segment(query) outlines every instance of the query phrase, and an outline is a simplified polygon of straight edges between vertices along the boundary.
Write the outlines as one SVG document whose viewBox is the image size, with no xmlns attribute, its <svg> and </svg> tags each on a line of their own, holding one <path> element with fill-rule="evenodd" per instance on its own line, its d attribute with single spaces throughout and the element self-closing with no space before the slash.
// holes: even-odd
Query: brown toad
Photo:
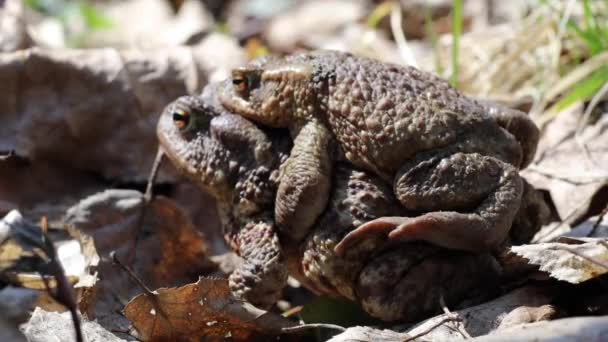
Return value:
<svg viewBox="0 0 608 342">
<path fill-rule="evenodd" d="M 273 214 L 277 175 L 282 156 L 281 150 L 288 151 L 289 146 L 282 147 L 280 143 L 273 143 L 268 136 L 250 122 L 237 115 L 221 114 L 200 98 L 186 96 L 177 99 L 166 107 L 158 122 L 157 133 L 161 148 L 179 171 L 190 178 L 204 190 L 215 197 L 224 236 L 229 246 L 245 260 L 240 267 L 230 275 L 229 284 L 234 294 L 262 307 L 272 305 L 279 297 L 287 279 L 287 272 L 285 261 L 274 226 Z"/>
<path fill-rule="evenodd" d="M 327 207 L 304 240 L 296 242 L 288 236 L 277 236 L 273 220 L 274 200 L 278 185 L 275 176 L 291 147 L 287 130 L 261 129 L 242 117 L 223 112 L 210 104 L 214 101 L 208 95 L 204 101 L 196 97 L 184 97 L 167 106 L 158 123 L 158 134 L 161 145 L 175 166 L 216 198 L 226 240 L 244 260 L 243 266 L 230 276 L 230 285 L 235 294 L 255 304 L 267 306 L 277 299 L 285 282 L 286 270 L 314 292 L 357 301 L 372 315 L 385 320 L 416 320 L 437 310 L 441 294 L 449 306 L 488 288 L 488 282 L 497 280 L 502 272 L 498 259 L 490 253 L 475 254 L 444 249 L 421 242 L 387 242 L 383 235 L 369 235 L 356 241 L 342 256 L 336 255 L 334 248 L 344 236 L 364 222 L 385 216 L 405 216 L 409 214 L 394 197 L 391 187 L 374 174 L 356 170 L 350 163 L 338 162 L 332 174 L 332 185 Z M 532 203 L 533 209 L 519 215 L 537 217 L 541 210 Z M 527 231 L 539 227 L 522 227 Z M 535 219 L 524 222 L 539 222 Z"/>
<path fill-rule="evenodd" d="M 394 193 L 405 208 L 421 214 L 414 217 L 381 217 L 366 223 L 352 232 L 338 248 L 341 253 L 347 246 L 371 232 L 389 233 L 389 237 L 404 240 L 422 240 L 444 247 L 469 251 L 486 251 L 502 242 L 507 235 L 521 202 L 522 182 L 517 169 L 528 165 L 535 153 L 539 131 L 524 113 L 514 110 L 483 105 L 461 94 L 442 79 L 414 68 L 387 64 L 341 52 L 320 51 L 279 58 L 265 58 L 233 71 L 232 78 L 218 88 L 220 103 L 230 111 L 265 125 L 289 128 L 294 140 L 294 147 L 282 170 L 275 208 L 275 219 L 280 229 L 293 239 L 300 240 L 305 236 L 327 204 L 333 165 L 342 155 L 356 166 L 372 172 L 393 184 Z"/>
</svg>

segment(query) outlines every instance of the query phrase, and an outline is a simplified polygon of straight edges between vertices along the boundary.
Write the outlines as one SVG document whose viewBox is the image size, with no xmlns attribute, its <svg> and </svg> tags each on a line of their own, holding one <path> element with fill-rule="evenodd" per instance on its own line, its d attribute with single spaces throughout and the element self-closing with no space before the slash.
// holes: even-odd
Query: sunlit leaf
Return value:
<svg viewBox="0 0 608 342">
<path fill-rule="evenodd" d="M 587 78 L 577 85 L 554 106 L 554 110 L 558 112 L 577 102 L 589 100 L 608 80 L 608 67 L 603 67 L 593 73 Z"/>
</svg>

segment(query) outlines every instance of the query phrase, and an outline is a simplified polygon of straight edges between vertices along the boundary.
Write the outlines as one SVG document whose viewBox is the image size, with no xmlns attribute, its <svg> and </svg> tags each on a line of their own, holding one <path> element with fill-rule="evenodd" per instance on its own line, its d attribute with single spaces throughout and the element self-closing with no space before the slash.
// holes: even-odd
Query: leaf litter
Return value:
<svg viewBox="0 0 608 342">
<path fill-rule="evenodd" d="M 243 64 L 246 54 L 230 36 L 209 32 L 219 25 L 206 15 L 197 16 L 194 1 L 185 1 L 187 10 L 174 17 L 166 2 L 148 1 L 162 20 L 123 41 L 118 33 L 131 18 L 111 17 L 117 27 L 90 36 L 90 49 L 49 49 L 28 21 L 29 8 L 19 7 L 19 2 L 8 0 L 2 10 L 0 78 L 8 87 L 0 104 L 2 123 L 0 131 L 0 213 L 7 215 L 0 223 L 0 305 L 10 302 L 1 295 L 24 300 L 16 314 L 0 313 L 1 339 L 26 340 L 16 327 L 27 319 L 30 308 L 39 306 L 22 330 L 30 341 L 73 335 L 72 317 L 49 310 L 66 310 L 51 298 L 58 284 L 53 277 L 42 278 L 38 273 L 45 269 L 40 246 L 18 239 L 10 232 L 20 214 L 34 221 L 50 213 L 49 230 L 66 277 L 75 288 L 85 336 L 105 340 L 134 339 L 131 326 L 143 340 L 179 338 L 198 341 L 203 336 L 225 339 L 271 338 L 302 324 L 232 298 L 224 279 L 198 276 L 226 277 L 213 261 L 209 246 L 218 243 L 200 231 L 218 228 L 194 225 L 186 212 L 171 199 L 156 197 L 146 208 L 140 192 L 107 188 L 144 181 L 156 148 L 154 126 L 161 107 L 181 94 L 197 94 L 207 81 L 225 78 L 232 67 Z M 576 9 L 567 16 L 561 2 L 547 1 L 548 7 L 536 8 L 519 25 L 487 26 L 480 31 L 462 34 L 458 85 L 470 94 L 530 109 L 531 114 L 544 129 L 535 164 L 523 174 L 533 186 L 546 190 L 560 221 L 538 233 L 536 243 L 511 247 L 513 263 L 527 271 L 502 288 L 505 295 L 476 306 L 443 309 L 445 313 L 415 325 L 354 326 L 331 340 L 457 340 L 470 336 L 488 340 L 522 340 L 566 337 L 599 341 L 606 328 L 605 318 L 569 318 L 553 321 L 568 311 L 582 315 L 594 313 L 590 307 L 578 312 L 558 294 L 563 291 L 584 307 L 583 303 L 604 303 L 593 289 L 605 279 L 607 259 L 605 212 L 606 202 L 606 96 L 577 101 L 556 113 L 559 104 L 602 65 L 606 53 L 599 53 L 575 66 L 576 38 L 554 25 L 562 19 L 581 18 Z M 361 27 L 363 6 L 337 2 L 333 5 L 354 9 L 335 18 L 334 26 L 310 37 L 293 30 L 293 41 L 286 42 L 280 31 L 289 16 L 299 16 L 294 6 L 262 29 L 253 55 L 264 51 L 266 38 L 272 50 L 332 47 L 368 54 L 401 63 L 400 48 L 383 33 L 396 34 L 380 18 L 376 27 Z M 145 292 L 108 257 L 113 250 L 148 287 L 158 290 Z M 418 49 L 417 42 L 406 41 L 422 68 L 433 69 L 424 63 L 450 59 L 429 57 L 429 46 Z M 443 36 L 434 50 L 441 55 L 450 50 L 451 37 Z M 323 310 L 326 317 L 340 314 L 338 310 L 305 305 L 305 311 Z M 402 30 L 421 30 L 406 12 Z M 165 168 L 160 182 L 176 182 L 175 173 Z M 28 163 L 18 169 L 14 158 L 5 155 L 15 155 Z M 12 286 L 36 288 L 17 295 Z M 70 33 L 58 42 L 74 42 Z M 105 39 L 113 48 L 97 47 Z"/>
</svg>

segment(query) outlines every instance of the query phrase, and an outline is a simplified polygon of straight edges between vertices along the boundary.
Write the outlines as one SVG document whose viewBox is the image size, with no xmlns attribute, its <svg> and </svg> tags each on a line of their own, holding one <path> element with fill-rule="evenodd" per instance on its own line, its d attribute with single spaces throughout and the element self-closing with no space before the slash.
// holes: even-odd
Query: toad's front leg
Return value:
<svg viewBox="0 0 608 342">
<path fill-rule="evenodd" d="M 279 240 L 273 225 L 265 220 L 252 220 L 239 230 L 235 238 L 235 242 L 243 262 L 229 277 L 229 285 L 234 295 L 262 308 L 268 308 L 279 299 L 287 280 L 287 270 L 286 261 L 280 246 Z"/>
<path fill-rule="evenodd" d="M 275 220 L 283 235 L 293 240 L 298 241 L 305 237 L 312 226 L 327 205 L 330 189 L 330 180 L 333 163 L 333 157 L 330 152 L 332 147 L 332 136 L 325 126 L 314 120 L 305 124 L 297 133 L 290 156 L 281 168 L 281 175 L 275 203 Z"/>
<path fill-rule="evenodd" d="M 441 247 L 476 252 L 490 250 L 505 240 L 520 206 L 523 189 L 523 184 L 516 168 L 495 158 L 472 153 L 456 153 L 443 157 L 435 157 L 404 166 L 397 176 L 394 186 L 395 194 L 406 208 L 424 214 L 414 217 L 383 217 L 366 223 L 349 233 L 336 247 L 336 252 L 341 253 L 353 243 L 369 234 L 388 234 L 388 239 L 401 240 L 422 240 Z"/>
</svg>

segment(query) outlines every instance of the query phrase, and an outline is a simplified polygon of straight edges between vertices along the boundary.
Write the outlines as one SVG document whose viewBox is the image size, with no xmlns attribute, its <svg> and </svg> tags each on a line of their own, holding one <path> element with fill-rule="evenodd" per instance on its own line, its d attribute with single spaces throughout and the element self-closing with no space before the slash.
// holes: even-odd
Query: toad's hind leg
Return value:
<svg viewBox="0 0 608 342">
<path fill-rule="evenodd" d="M 329 196 L 331 171 L 333 164 L 331 149 L 332 135 L 320 122 L 310 121 L 301 128 L 294 140 L 294 144 L 290 156 L 281 168 L 281 176 L 276 198 L 275 211 L 275 220 L 283 235 L 298 241 L 305 237 L 311 227 L 327 205 Z"/>
<path fill-rule="evenodd" d="M 388 239 L 425 241 L 439 246 L 454 249 L 477 252 L 489 250 L 502 242 L 507 236 L 520 204 L 523 188 L 523 184 L 516 168 L 495 158 L 472 153 L 456 153 L 445 157 L 419 158 L 404 166 L 397 175 L 394 186 L 395 195 L 408 210 L 425 213 L 416 217 L 382 217 L 366 223 L 349 233 L 335 249 L 339 253 L 368 234 L 388 234 Z"/>
</svg>

